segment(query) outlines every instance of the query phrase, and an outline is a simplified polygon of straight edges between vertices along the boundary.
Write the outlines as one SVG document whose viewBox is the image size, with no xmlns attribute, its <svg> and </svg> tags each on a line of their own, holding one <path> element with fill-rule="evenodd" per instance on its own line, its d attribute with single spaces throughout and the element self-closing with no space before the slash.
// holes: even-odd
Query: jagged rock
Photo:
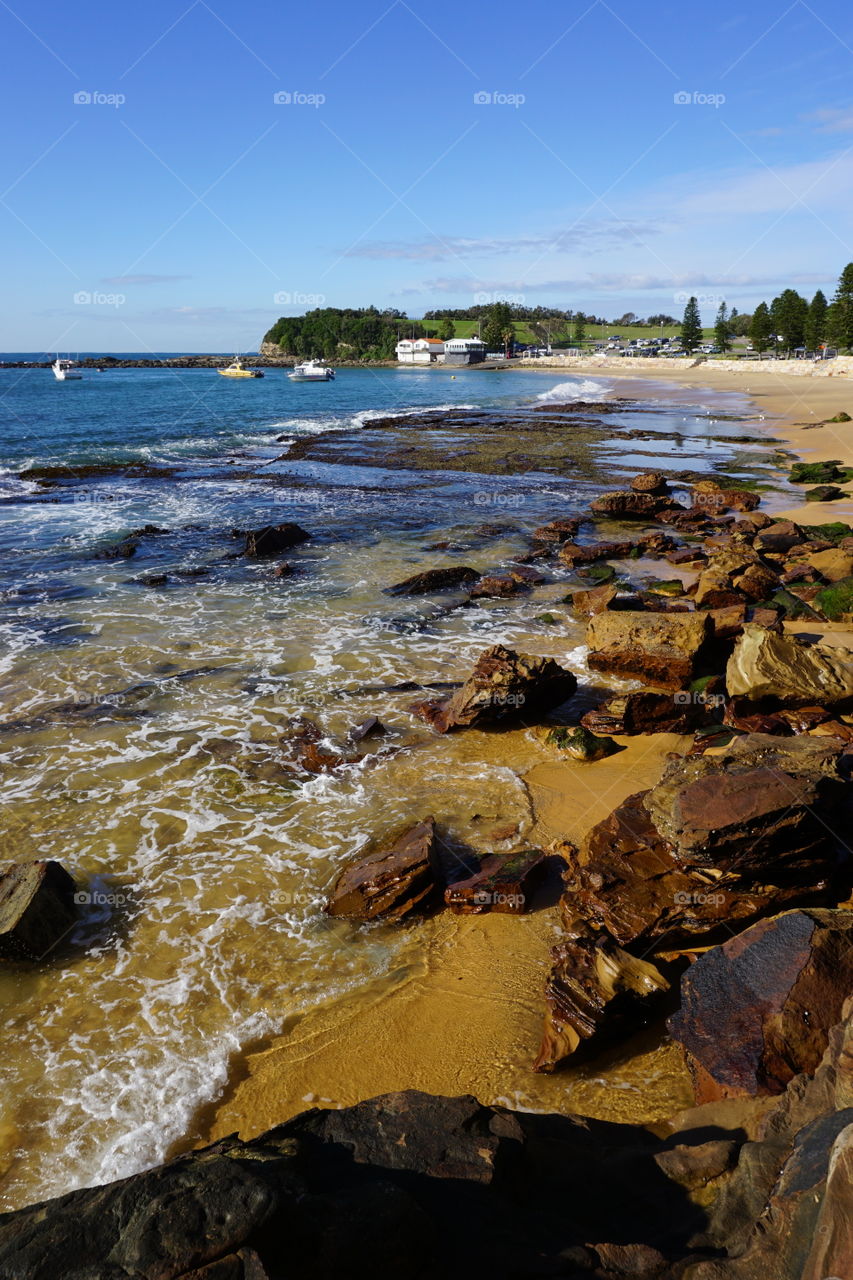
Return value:
<svg viewBox="0 0 853 1280">
<path fill-rule="evenodd" d="M 827 484 L 829 485 L 820 485 L 806 491 L 804 497 L 806 502 L 825 502 L 834 501 L 846 497 L 845 493 L 842 489 L 835 485 Z"/>
<path fill-rule="evenodd" d="M 490 725 L 505 720 L 534 717 L 560 705 L 574 694 L 577 684 L 575 676 L 551 659 L 519 653 L 498 644 L 484 652 L 479 658 L 471 674 L 460 689 L 448 698 L 417 704 L 413 709 L 439 732 L 474 726 Z"/>
<path fill-rule="evenodd" d="M 470 594 L 471 598 L 507 597 L 517 594 L 521 589 L 521 585 L 515 576 L 509 575 L 488 575 L 481 578 L 472 588 Z"/>
<path fill-rule="evenodd" d="M 418 595 L 458 588 L 476 582 L 480 576 L 474 569 L 466 566 L 458 566 L 428 570 L 414 575 L 386 589 L 386 595 Z"/>
<path fill-rule="evenodd" d="M 689 734 L 709 722 L 711 712 L 716 703 L 714 694 L 699 695 L 686 691 L 673 693 L 636 692 L 611 698 L 601 707 L 586 713 L 581 718 L 581 723 L 593 733 L 605 732 L 626 735 L 661 733 Z"/>
<path fill-rule="evenodd" d="M 55 861 L 37 861 L 10 865 L 0 877 L 0 958 L 8 960 L 39 960 L 54 948 L 60 940 L 70 932 L 77 920 L 75 901 L 75 882 L 61 864 Z"/>
<path fill-rule="evenodd" d="M 727 1097 L 782 1093 L 795 1074 L 815 1072 L 827 1047 L 830 1029 L 839 1021 L 843 1005 L 853 985 L 853 912 L 826 910 L 796 910 L 756 923 L 744 932 L 699 957 L 681 979 L 681 1007 L 667 1022 L 672 1037 L 685 1048 L 699 1103 Z"/>
<path fill-rule="evenodd" d="M 580 1044 L 603 1030 L 613 1034 L 625 1034 L 636 1029 L 653 1011 L 661 996 L 669 990 L 669 982 L 651 962 L 632 956 L 609 938 L 581 938 L 565 941 L 552 950 L 550 975 L 546 987 L 546 1012 L 542 1043 L 534 1065 L 535 1071 L 552 1071 L 557 1064 L 576 1051 Z"/>
<path fill-rule="evenodd" d="M 293 719 L 279 738 L 285 763 L 295 770 L 312 774 L 328 772 L 346 763 L 346 757 L 340 751 L 330 750 L 324 746 L 325 736 L 321 728 L 308 717 L 300 716 Z"/>
<path fill-rule="evenodd" d="M 630 490 L 607 493 L 594 500 L 591 505 L 591 511 L 597 516 L 627 520 L 639 519 L 644 520 L 649 519 L 660 513 L 686 510 L 670 496 L 660 496 L 647 492 L 638 492 Z"/>
<path fill-rule="evenodd" d="M 683 546 L 667 553 L 666 558 L 669 562 L 675 565 L 691 565 L 706 561 L 708 557 L 707 552 L 697 546 Z"/>
<path fill-rule="evenodd" d="M 563 543 L 574 538 L 582 522 L 581 518 L 568 517 L 555 519 L 533 531 L 532 537 L 536 542 Z"/>
<path fill-rule="evenodd" d="M 694 486 L 692 499 L 694 507 L 713 512 L 718 512 L 730 509 L 746 512 L 751 512 L 760 505 L 760 494 L 744 489 L 723 488 L 713 481 L 701 481 Z"/>
<path fill-rule="evenodd" d="M 754 544 L 757 550 L 764 552 L 771 552 L 777 554 L 785 554 L 808 539 L 800 527 L 791 521 L 783 520 L 763 529 L 757 534 Z"/>
<path fill-rule="evenodd" d="M 540 572 L 525 565 L 513 565 L 508 568 L 507 572 L 508 576 L 523 584 L 530 585 L 540 585 L 546 581 L 545 575 Z"/>
<path fill-rule="evenodd" d="M 577 614 L 585 616 L 593 616 L 601 612 L 608 610 L 620 591 L 614 583 L 606 583 L 598 587 L 585 590 L 579 590 L 572 593 L 571 607 Z"/>
<path fill-rule="evenodd" d="M 372 738 L 384 736 L 388 731 L 377 717 L 371 716 L 348 730 L 347 741 L 353 745 Z"/>
<path fill-rule="evenodd" d="M 724 724 L 745 733 L 757 733 L 786 736 L 790 736 L 795 732 L 790 723 L 777 713 L 765 710 L 761 703 L 756 703 L 744 698 L 730 698 L 726 706 L 723 718 Z"/>
<path fill-rule="evenodd" d="M 588 663 L 590 669 L 634 678 L 665 688 L 681 689 L 695 677 L 699 660 L 710 631 L 708 619 L 702 614 L 657 614 L 620 611 L 600 614 L 592 618 L 587 631 Z"/>
<path fill-rule="evenodd" d="M 834 822 L 843 821 L 849 786 L 837 775 L 842 743 L 830 738 L 779 738 L 750 735 L 738 738 L 720 755 L 689 756 L 670 763 L 657 787 L 630 797 L 590 831 L 579 856 L 566 855 L 569 866 L 561 908 L 568 934 L 604 930 L 623 946 L 670 937 L 671 945 L 740 922 L 747 923 L 805 901 L 820 900 L 835 873 L 837 854 Z"/>
<path fill-rule="evenodd" d="M 504 857 L 491 856 L 483 860 L 480 870 L 471 876 L 448 885 L 444 893 L 445 904 L 456 914 L 480 914 L 486 912 L 510 914 L 523 914 L 528 910 L 532 895 L 547 873 L 550 858 L 540 849 L 528 849 Z"/>
<path fill-rule="evenodd" d="M 628 540 L 616 542 L 599 542 L 594 544 L 582 545 L 569 542 L 565 543 L 560 547 L 559 556 L 569 567 L 573 567 L 577 564 L 587 564 L 604 559 L 620 559 L 629 556 L 634 549 L 635 544 Z"/>
<path fill-rule="evenodd" d="M 765 565 L 757 564 L 752 564 L 741 574 L 734 577 L 733 582 L 734 587 L 751 601 L 756 602 L 769 599 L 779 587 L 779 576 L 775 571 Z"/>
<path fill-rule="evenodd" d="M 562 751 L 581 761 L 592 762 L 605 758 L 617 752 L 619 748 L 612 738 L 604 736 L 598 736 L 583 725 L 572 729 L 563 727 L 550 730 L 546 736 L 546 744 L 556 746 Z"/>
<path fill-rule="evenodd" d="M 635 476 L 630 482 L 630 486 L 633 491 L 658 496 L 669 493 L 669 488 L 665 475 L 660 472 L 648 472 Z"/>
<path fill-rule="evenodd" d="M 836 583 L 853 576 L 853 555 L 839 548 L 833 548 L 809 554 L 809 564 L 827 582 Z"/>
<path fill-rule="evenodd" d="M 354 861 L 338 876 L 324 909 L 329 916 L 365 921 L 381 918 L 387 921 L 397 921 L 412 914 L 427 911 L 441 901 L 440 869 L 436 846 L 435 819 L 429 818 L 402 832 L 392 843 Z"/>
<path fill-rule="evenodd" d="M 793 635 L 778 635 L 752 624 L 747 624 L 736 644 L 726 670 L 726 681 L 729 692 L 755 701 L 772 696 L 789 706 L 838 705 L 853 699 L 853 651 L 836 646 L 806 644 Z"/>
<path fill-rule="evenodd" d="M 138 543 L 129 537 L 125 537 L 118 541 L 101 548 L 95 552 L 95 559 L 106 560 L 125 559 L 133 557 L 138 549 Z"/>
<path fill-rule="evenodd" d="M 311 534 L 295 523 L 289 522 L 278 525 L 263 527 L 259 529 L 246 532 L 244 555 L 254 558 L 276 555 L 311 538 Z"/>
</svg>

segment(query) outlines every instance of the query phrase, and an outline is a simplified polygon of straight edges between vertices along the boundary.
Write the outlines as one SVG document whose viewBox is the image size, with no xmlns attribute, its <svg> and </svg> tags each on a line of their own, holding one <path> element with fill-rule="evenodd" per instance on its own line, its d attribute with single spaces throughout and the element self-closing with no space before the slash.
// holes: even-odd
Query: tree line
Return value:
<svg viewBox="0 0 853 1280">
<path fill-rule="evenodd" d="M 755 351 L 761 354 L 771 349 L 778 350 L 816 352 L 825 347 L 840 349 L 853 349 L 853 262 L 843 269 L 831 303 L 819 288 L 810 301 L 792 288 L 786 289 L 769 303 L 762 301 L 751 314 L 741 314 L 735 309 L 729 311 L 723 300 L 717 312 L 714 328 L 715 345 L 723 352 L 730 350 L 733 338 L 737 336 L 748 336 Z M 682 345 L 687 352 L 695 351 L 704 337 L 697 298 L 691 296 L 685 308 L 681 331 Z"/>
</svg>

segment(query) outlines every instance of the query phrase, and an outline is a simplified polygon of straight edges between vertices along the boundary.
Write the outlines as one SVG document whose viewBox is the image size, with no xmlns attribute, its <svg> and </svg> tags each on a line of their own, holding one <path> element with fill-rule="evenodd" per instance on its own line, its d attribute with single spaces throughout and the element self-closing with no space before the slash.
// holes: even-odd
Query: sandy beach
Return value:
<svg viewBox="0 0 853 1280">
<path fill-rule="evenodd" d="M 520 919 L 500 916 L 454 917 L 443 914 L 411 927 L 410 964 L 391 979 L 312 1011 L 240 1064 L 223 1101 L 211 1113 L 198 1117 L 197 1141 L 234 1133 L 248 1139 L 304 1110 L 305 1106 L 342 1107 L 388 1091 L 412 1088 L 447 1095 L 470 1093 L 486 1104 L 505 1102 L 533 1110 L 575 1112 L 597 1117 L 653 1124 L 690 1103 L 690 1082 L 679 1051 L 651 1029 L 613 1055 L 543 1078 L 530 1070 L 541 1030 L 543 989 L 556 923 L 556 908 L 545 908 Z M 543 372 L 590 373 L 618 380 L 621 395 L 658 396 L 739 391 L 748 396 L 782 447 L 808 462 L 832 458 L 853 466 L 853 423 L 819 425 L 841 411 L 853 411 L 853 389 L 844 377 L 787 372 L 781 365 L 743 368 L 732 362 L 673 368 L 659 359 L 650 370 L 625 369 L 625 361 L 537 361 Z M 562 761 L 535 767 L 523 777 L 532 797 L 536 823 L 531 838 L 544 846 L 559 838 L 577 841 L 626 796 L 657 782 L 668 753 L 682 751 L 687 740 L 664 734 L 621 740 L 626 749 L 613 758 L 590 765 Z M 831 503 L 798 505 L 780 514 L 811 523 L 838 520 L 853 522 L 853 498 Z M 488 739 L 489 755 L 517 768 L 518 734 L 508 733 Z M 850 628 L 831 625 L 825 629 L 831 643 L 851 644 Z"/>
</svg>

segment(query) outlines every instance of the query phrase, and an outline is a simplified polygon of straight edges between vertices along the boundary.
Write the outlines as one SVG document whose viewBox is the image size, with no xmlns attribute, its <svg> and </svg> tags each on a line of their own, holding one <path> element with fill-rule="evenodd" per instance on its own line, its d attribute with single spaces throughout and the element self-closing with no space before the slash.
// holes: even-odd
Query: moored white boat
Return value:
<svg viewBox="0 0 853 1280">
<path fill-rule="evenodd" d="M 335 371 L 318 359 L 311 359 L 295 366 L 292 372 L 287 375 L 290 380 L 300 382 L 310 382 L 335 380 Z"/>
<path fill-rule="evenodd" d="M 62 359 L 58 357 L 51 367 L 56 379 L 61 381 L 72 380 L 81 380 L 83 375 L 79 372 L 73 371 L 74 362 L 69 359 Z"/>
</svg>

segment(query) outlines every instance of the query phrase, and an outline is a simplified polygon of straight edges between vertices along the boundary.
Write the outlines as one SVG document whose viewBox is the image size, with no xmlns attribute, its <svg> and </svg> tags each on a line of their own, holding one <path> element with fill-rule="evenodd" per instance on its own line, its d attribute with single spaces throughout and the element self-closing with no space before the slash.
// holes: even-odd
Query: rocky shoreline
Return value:
<svg viewBox="0 0 853 1280">
<path fill-rule="evenodd" d="M 572 715 L 577 679 L 557 661 L 497 645 L 483 652 L 462 684 L 412 704 L 436 734 L 522 727 L 542 736 L 556 759 L 575 760 L 595 789 L 596 769 L 633 739 L 681 733 L 688 747 L 667 760 L 656 783 L 618 803 L 584 838 L 477 859 L 448 841 L 440 817 L 384 838 L 343 868 L 329 895 L 328 915 L 358 921 L 415 921 L 426 913 L 524 916 L 557 884 L 560 924 L 544 997 L 542 1043 L 528 1046 L 537 1071 L 552 1072 L 576 1055 L 593 1056 L 663 1016 L 691 1074 L 697 1107 L 650 1129 L 566 1115 L 533 1116 L 476 1102 L 400 1092 L 340 1111 L 310 1111 L 252 1142 L 230 1139 L 133 1178 L 0 1217 L 0 1280 L 84 1274 L 91 1280 L 359 1275 L 543 1275 L 660 1280 L 822 1280 L 851 1273 L 853 1251 L 844 1207 L 851 1179 L 851 872 L 847 843 L 853 795 L 853 652 L 841 644 L 853 619 L 853 527 L 838 520 L 778 520 L 761 512 L 759 493 L 721 480 L 677 480 L 655 471 L 595 500 L 582 516 L 555 515 L 532 534 L 527 554 L 483 574 L 465 566 L 428 569 L 386 586 L 391 595 L 522 600 L 549 566 L 562 565 L 578 579 L 565 604 L 586 623 L 589 669 L 640 686 Z M 0 880 L 0 934 L 7 957 L 40 954 L 74 917 L 73 884 L 56 862 L 14 869 Z M 281 767 L 307 775 L 333 772 L 344 761 L 306 724 L 292 728 Z M 274 559 L 309 536 L 296 525 L 244 531 L 246 556 Z M 795 483 L 846 482 L 845 468 L 794 471 Z M 659 565 L 655 582 L 632 583 L 629 565 L 640 558 Z M 569 724 L 556 730 L 546 717 L 565 705 Z"/>
</svg>

